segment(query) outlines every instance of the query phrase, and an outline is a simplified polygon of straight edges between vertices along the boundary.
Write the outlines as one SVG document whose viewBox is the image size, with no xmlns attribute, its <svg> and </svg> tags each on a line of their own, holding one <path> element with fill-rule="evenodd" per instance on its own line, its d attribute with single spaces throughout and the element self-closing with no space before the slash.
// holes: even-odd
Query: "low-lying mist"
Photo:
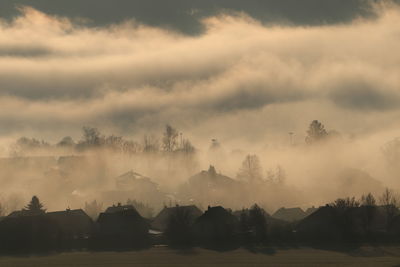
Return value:
<svg viewBox="0 0 400 267">
<path fill-rule="evenodd" d="M 326 130 L 323 124 L 314 120 L 309 126 L 305 125 L 305 139 L 301 139 L 292 133 L 287 134 L 285 142 L 273 141 L 251 148 L 246 146 L 240 147 L 238 143 L 233 147 L 214 138 L 200 146 L 188 140 L 184 134 L 168 124 L 160 135 L 146 135 L 140 140 L 130 140 L 117 136 L 105 136 L 95 128 L 84 127 L 82 138 L 76 142 L 68 136 L 54 144 L 32 138 L 22 137 L 8 146 L 9 156 L 0 159 L 1 170 L 0 181 L 2 185 L 1 204 L 3 214 L 22 208 L 33 195 L 37 195 L 49 210 L 58 210 L 68 208 L 84 208 L 86 203 L 91 203 L 95 200 L 104 208 L 113 204 L 135 201 L 151 208 L 154 214 L 165 205 L 182 205 L 195 204 L 202 208 L 212 205 L 221 205 L 234 209 L 240 209 L 257 203 L 272 212 L 281 207 L 300 207 L 304 208 L 323 205 L 341 197 L 357 197 L 370 192 L 378 196 L 387 187 L 395 189 L 399 186 L 397 174 L 399 170 L 397 162 L 400 158 L 400 142 L 397 138 L 389 142 L 377 136 L 366 138 L 349 137 L 333 130 Z"/>
</svg>

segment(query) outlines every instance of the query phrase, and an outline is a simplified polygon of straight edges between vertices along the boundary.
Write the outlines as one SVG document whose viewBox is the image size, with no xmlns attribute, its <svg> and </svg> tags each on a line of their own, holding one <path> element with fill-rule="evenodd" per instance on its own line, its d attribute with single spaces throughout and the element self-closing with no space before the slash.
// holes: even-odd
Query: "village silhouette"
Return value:
<svg viewBox="0 0 400 267">
<path fill-rule="evenodd" d="M 383 205 L 378 205 L 372 193 L 363 196 L 360 203 L 353 198 L 338 199 L 334 202 L 318 208 L 311 207 L 305 211 L 300 208 L 280 208 L 272 216 L 256 204 L 249 208 L 233 211 L 220 206 L 208 206 L 204 212 L 194 205 L 182 206 L 166 206 L 153 218 L 144 218 L 133 205 L 119 203 L 109 207 L 93 219 L 82 209 L 46 212 L 38 197 L 34 196 L 25 208 L 11 213 L 0 220 L 0 253 L 36 253 L 77 250 L 119 250 L 144 249 L 162 245 L 174 248 L 188 248 L 198 246 L 218 250 L 228 250 L 240 247 L 253 248 L 259 246 L 282 244 L 293 246 L 301 245 L 328 246 L 341 244 L 390 243 L 397 242 L 400 235 L 400 213 L 394 202 L 395 198 L 388 189 L 381 198 Z M 213 175 L 214 168 L 210 166 L 209 175 Z M 87 211 L 90 212 L 90 205 L 87 204 Z"/>
</svg>

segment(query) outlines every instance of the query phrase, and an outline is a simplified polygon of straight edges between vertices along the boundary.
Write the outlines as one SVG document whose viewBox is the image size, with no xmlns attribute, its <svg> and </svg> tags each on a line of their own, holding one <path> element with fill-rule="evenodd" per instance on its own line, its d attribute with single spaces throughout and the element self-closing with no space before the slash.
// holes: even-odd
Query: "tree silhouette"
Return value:
<svg viewBox="0 0 400 267">
<path fill-rule="evenodd" d="M 101 145 L 103 139 L 98 129 L 96 128 L 87 127 L 83 127 L 83 143 L 89 146 L 97 146 Z"/>
<path fill-rule="evenodd" d="M 306 143 L 311 144 L 322 140 L 328 136 L 328 134 L 326 130 L 325 129 L 323 124 L 317 120 L 313 120 L 309 127 L 309 128 L 307 132 Z"/>
<path fill-rule="evenodd" d="M 238 176 L 239 178 L 244 179 L 250 182 L 253 182 L 258 181 L 262 179 L 262 170 L 259 159 L 257 155 L 247 155 L 242 163 L 242 166 L 239 171 Z"/>
<path fill-rule="evenodd" d="M 398 203 L 397 197 L 394 195 L 393 191 L 387 188 L 386 188 L 383 194 L 381 195 L 380 199 L 380 203 L 384 208 L 386 213 L 387 219 L 387 226 L 388 228 L 390 224 L 398 211 L 397 207 Z"/>
<path fill-rule="evenodd" d="M 29 211 L 34 214 L 36 214 L 45 213 L 45 209 L 42 208 L 44 207 L 42 203 L 40 203 L 39 198 L 37 196 L 33 196 L 31 200 L 25 208 L 25 210 Z"/>
<path fill-rule="evenodd" d="M 69 136 L 67 136 L 63 138 L 57 145 L 57 146 L 66 147 L 73 147 L 75 144 L 74 140 Z"/>
<path fill-rule="evenodd" d="M 164 131 L 162 142 L 163 140 L 163 147 L 164 151 L 168 152 L 172 152 L 177 148 L 178 144 L 177 139 L 178 135 L 179 135 L 177 130 L 168 124 L 167 124 L 165 128 L 165 133 Z"/>
<path fill-rule="evenodd" d="M 376 206 L 376 201 L 374 196 L 370 193 L 366 194 L 368 195 L 363 195 L 361 198 L 361 205 L 364 206 Z"/>
<path fill-rule="evenodd" d="M 160 145 L 159 144 L 159 140 L 155 137 L 152 135 L 145 135 L 143 139 L 143 152 L 150 153 L 158 152 L 159 150 Z"/>
<path fill-rule="evenodd" d="M 344 211 L 350 208 L 360 207 L 360 203 L 354 197 L 350 198 L 348 197 L 346 198 L 339 198 L 329 205 L 340 211 Z"/>
<path fill-rule="evenodd" d="M 255 204 L 250 208 L 249 213 L 249 219 L 248 217 L 250 227 L 252 230 L 256 241 L 261 242 L 266 240 L 267 236 L 267 224 L 265 215 L 266 215 L 265 211 L 256 204 Z"/>
<path fill-rule="evenodd" d="M 366 194 L 368 195 L 363 195 L 361 198 L 361 203 L 364 209 L 363 211 L 362 218 L 363 225 L 364 229 L 368 236 L 372 235 L 371 234 L 372 222 L 373 222 L 376 206 L 376 201 L 374 197 L 371 193 Z"/>
</svg>

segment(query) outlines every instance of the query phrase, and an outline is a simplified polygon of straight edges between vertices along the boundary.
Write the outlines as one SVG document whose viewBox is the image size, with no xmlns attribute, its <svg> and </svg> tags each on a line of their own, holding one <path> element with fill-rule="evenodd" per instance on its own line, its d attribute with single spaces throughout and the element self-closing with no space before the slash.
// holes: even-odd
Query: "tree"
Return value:
<svg viewBox="0 0 400 267">
<path fill-rule="evenodd" d="M 268 170 L 266 176 L 266 181 L 271 184 L 277 185 L 281 185 L 285 184 L 286 177 L 286 173 L 284 169 L 279 165 L 278 165 L 275 170 L 275 171 L 272 169 Z"/>
<path fill-rule="evenodd" d="M 196 151 L 196 149 L 191 143 L 188 139 L 183 139 L 182 144 L 182 146 L 180 150 L 185 154 L 189 155 L 190 154 L 194 154 Z"/>
<path fill-rule="evenodd" d="M 308 144 L 312 144 L 319 141 L 324 140 L 328 135 L 327 131 L 325 129 L 323 124 L 317 120 L 314 120 L 310 125 L 308 130 L 307 132 L 306 143 Z"/>
<path fill-rule="evenodd" d="M 130 154 L 135 154 L 139 152 L 140 150 L 140 144 L 134 141 L 124 141 L 123 144 L 122 149 L 123 153 Z"/>
<path fill-rule="evenodd" d="M 387 217 L 387 226 L 388 228 L 390 224 L 398 211 L 397 207 L 398 201 L 392 190 L 386 188 L 383 194 L 381 195 L 380 200 L 380 204 L 384 207 Z"/>
<path fill-rule="evenodd" d="M 192 216 L 189 210 L 182 207 L 177 206 L 174 211 L 170 216 L 167 223 L 167 227 L 165 233 L 166 236 L 169 241 L 170 242 L 175 245 L 190 245 L 193 241 Z"/>
<path fill-rule="evenodd" d="M 111 135 L 104 139 L 104 143 L 107 148 L 113 150 L 117 152 L 122 152 L 123 150 L 124 143 L 124 139 L 120 136 Z"/>
<path fill-rule="evenodd" d="M 75 144 L 74 140 L 69 136 L 67 136 L 63 138 L 57 145 L 57 146 L 64 147 L 73 147 Z"/>
<path fill-rule="evenodd" d="M 85 127 L 87 126 L 83 127 L 83 143 L 88 146 L 100 146 L 102 142 L 102 138 L 103 139 L 98 129 L 97 128 Z"/>
<path fill-rule="evenodd" d="M 371 193 L 366 194 L 368 195 L 363 195 L 361 198 L 361 203 L 364 207 L 362 219 L 365 232 L 369 235 L 371 234 L 371 230 L 372 222 L 374 217 L 376 205 L 376 201 L 374 197 Z"/>
<path fill-rule="evenodd" d="M 256 239 L 256 241 L 261 242 L 266 240 L 267 234 L 267 228 L 266 215 L 265 211 L 256 204 L 255 204 L 250 208 L 249 213 L 249 219 L 248 217 L 250 227 Z"/>
<path fill-rule="evenodd" d="M 159 144 L 159 140 L 155 137 L 152 135 L 145 135 L 143 139 L 143 152 L 150 153 L 158 152 L 159 150 L 160 145 Z"/>
<path fill-rule="evenodd" d="M 363 195 L 361 198 L 361 205 L 364 206 L 376 206 L 376 201 L 374 196 L 370 193 L 366 194 L 368 195 Z"/>
<path fill-rule="evenodd" d="M 356 200 L 355 201 L 355 197 L 350 198 L 348 197 L 346 198 L 339 198 L 337 199 L 332 203 L 329 205 L 341 211 L 344 211 L 350 208 L 360 207 L 360 203 Z"/>
<path fill-rule="evenodd" d="M 42 208 L 44 207 L 42 203 L 40 203 L 39 198 L 37 196 L 33 196 L 31 200 L 25 208 L 25 209 L 33 214 L 38 214 L 45 213 L 45 209 Z"/>
<path fill-rule="evenodd" d="M 177 148 L 178 144 L 177 139 L 178 135 L 179 135 L 177 130 L 168 124 L 167 124 L 165 128 L 165 133 L 164 131 L 162 142 L 163 140 L 163 150 L 167 152 L 172 152 Z"/>
<path fill-rule="evenodd" d="M 244 179 L 250 182 L 253 182 L 262 180 L 262 170 L 259 159 L 257 155 L 247 155 L 242 163 L 242 166 L 239 171 L 238 176 L 239 178 Z"/>
</svg>

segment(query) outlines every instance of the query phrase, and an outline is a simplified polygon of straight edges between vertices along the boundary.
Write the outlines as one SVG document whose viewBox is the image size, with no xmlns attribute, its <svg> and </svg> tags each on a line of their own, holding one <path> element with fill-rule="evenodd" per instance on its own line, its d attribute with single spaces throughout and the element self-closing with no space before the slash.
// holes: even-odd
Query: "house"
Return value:
<svg viewBox="0 0 400 267">
<path fill-rule="evenodd" d="M 27 216 L 39 215 L 39 214 L 35 214 L 31 211 L 30 210 L 22 209 L 23 210 L 19 210 L 11 212 L 7 217 L 12 218 Z M 41 212 L 40 215 L 41 214 L 42 214 Z M 43 213 L 44 214 L 44 211 Z"/>
<path fill-rule="evenodd" d="M 46 216 L 56 223 L 59 233 L 63 235 L 64 238 L 72 239 L 87 238 L 91 235 L 93 228 L 93 222 L 91 218 L 81 209 L 72 210 L 66 209 L 65 211 L 61 211 L 51 212 L 46 213 Z"/>
<path fill-rule="evenodd" d="M 232 194 L 239 194 L 243 192 L 242 188 L 239 182 L 229 177 L 219 173 L 217 173 L 214 167 L 210 165 L 208 171 L 203 171 L 189 178 L 186 183 L 182 184 L 178 191 L 178 195 L 181 200 L 188 202 L 193 202 L 205 205 L 211 204 L 215 205 L 226 204 L 233 206 L 238 205 L 239 199 L 231 198 Z"/>
<path fill-rule="evenodd" d="M 313 213 L 319 209 L 317 207 L 316 209 L 313 205 L 311 208 L 307 208 L 307 210 L 305 212 L 306 216 L 307 216 Z"/>
<path fill-rule="evenodd" d="M 102 193 L 102 198 L 104 201 L 117 202 L 124 202 L 134 196 L 137 201 L 145 203 L 150 205 L 154 207 L 158 205 L 158 206 L 166 200 L 166 197 L 164 193 L 160 191 L 158 184 L 154 182 L 149 178 L 137 173 L 133 171 L 130 171 L 115 178 L 114 177 L 115 185 L 115 189 L 108 191 Z"/>
<path fill-rule="evenodd" d="M 279 209 L 271 216 L 273 217 L 277 219 L 278 219 L 290 222 L 297 221 L 298 221 L 306 217 L 307 215 L 302 209 L 297 207 L 295 208 L 285 208 L 283 207 Z"/>
<path fill-rule="evenodd" d="M 298 223 L 296 227 L 296 231 L 301 238 L 308 239 L 316 239 L 330 242 L 334 241 L 355 240 L 373 236 L 381 236 L 387 234 L 388 227 L 390 224 L 385 207 L 379 206 L 368 206 L 341 208 L 333 207 L 328 205 L 319 209 Z"/>
<path fill-rule="evenodd" d="M 138 187 L 142 190 L 158 190 L 158 185 L 155 183 L 149 178 L 142 175 L 131 170 L 132 171 L 130 171 L 115 178 L 116 182 L 116 186 L 118 190 L 136 190 Z"/>
<path fill-rule="evenodd" d="M 299 222 L 296 226 L 296 233 L 301 239 L 308 240 L 322 240 L 330 242 L 342 240 L 344 236 L 342 227 L 340 223 L 340 219 L 335 208 L 328 205 L 319 209 Z"/>
<path fill-rule="evenodd" d="M 191 206 L 182 206 L 168 207 L 164 207 L 154 219 L 151 224 L 152 229 L 155 229 L 161 231 L 165 231 L 168 226 L 168 224 L 173 216 L 176 216 L 178 212 L 182 212 L 187 214 L 187 217 L 190 222 L 188 223 L 193 224 L 196 220 L 196 219 L 202 215 L 203 213 L 201 210 L 194 205 L 189 205 Z"/>
<path fill-rule="evenodd" d="M 214 207 L 209 207 L 196 221 L 194 225 L 194 232 L 197 239 L 202 242 L 212 242 L 210 243 L 229 242 L 233 240 L 236 236 L 239 231 L 239 220 L 229 211 L 220 206 Z"/>
<path fill-rule="evenodd" d="M 54 245 L 57 238 L 58 230 L 57 224 L 44 214 L 39 215 L 15 216 L 8 216 L 0 221 L 0 250 L 13 252 L 20 251 L 38 251 L 47 250 L 55 247 Z"/>
<path fill-rule="evenodd" d="M 119 210 L 113 208 L 108 210 L 112 212 L 105 212 L 100 214 L 97 220 L 98 228 L 96 234 L 97 239 L 104 244 L 118 246 L 129 246 L 135 244 L 140 244 L 147 240 L 150 226 L 148 221 L 144 218 L 132 207 Z"/>
</svg>

